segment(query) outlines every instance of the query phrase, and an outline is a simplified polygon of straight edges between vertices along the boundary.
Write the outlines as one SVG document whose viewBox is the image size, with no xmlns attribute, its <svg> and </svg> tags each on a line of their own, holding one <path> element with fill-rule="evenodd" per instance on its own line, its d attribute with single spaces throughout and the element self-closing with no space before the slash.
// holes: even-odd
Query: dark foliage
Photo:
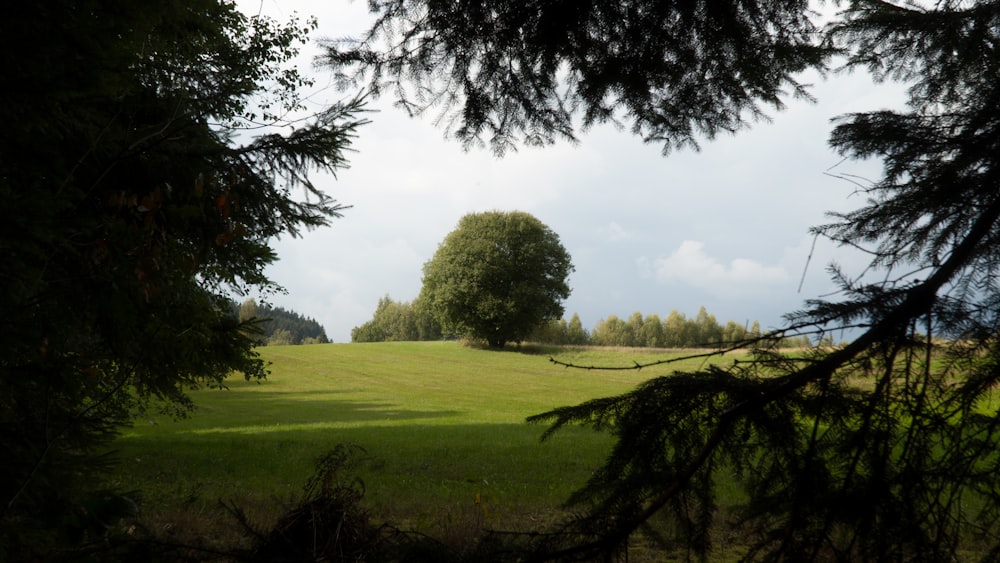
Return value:
<svg viewBox="0 0 1000 563">
<path fill-rule="evenodd" d="M 870 204 L 817 229 L 818 233 L 871 252 L 871 269 L 883 272 L 880 280 L 851 279 L 833 269 L 843 288 L 837 301 L 811 301 L 807 310 L 789 316 L 789 331 L 835 331 L 844 328 L 863 329 L 856 340 L 837 350 L 801 358 L 781 356 L 761 347 L 757 362 L 721 371 L 656 379 L 626 396 L 553 411 L 537 418 L 561 425 L 575 421 L 608 428 L 620 438 L 613 456 L 576 499 L 595 503 L 587 516 L 574 524 L 591 531 L 594 542 L 565 554 L 609 551 L 661 510 L 677 522 L 675 542 L 706 555 L 717 505 L 713 492 L 722 476 L 734 475 L 748 496 L 742 524 L 758 536 L 748 558 L 772 560 L 818 560 L 941 561 L 972 545 L 988 561 L 999 547 L 992 531 L 1000 524 L 999 415 L 991 394 L 1000 377 L 996 368 L 998 323 L 996 273 L 1000 209 L 1000 80 L 1000 2 L 938 3 L 934 9 L 905 8 L 879 2 L 857 2 L 829 32 L 854 52 L 849 64 L 869 66 L 878 75 L 914 80 L 909 112 L 884 111 L 846 116 L 834 131 L 830 143 L 849 157 L 883 157 L 886 175 L 866 190 Z"/>
<path fill-rule="evenodd" d="M 276 235 L 326 225 L 343 208 L 308 182 L 310 169 L 332 170 L 343 163 L 342 153 L 358 124 L 359 101 L 333 107 L 286 135 L 268 133 L 251 139 L 243 132 L 298 108 L 295 90 L 307 81 L 284 66 L 314 24 L 247 18 L 228 3 L 198 0 L 160 3 L 51 1 L 14 4 L 0 21 L 0 61 L 11 79 L 0 95 L 0 256 L 0 476 L 0 560 L 16 549 L 19 557 L 54 557 L 100 537 L 68 534 L 67 514 L 86 515 L 96 481 L 91 474 L 109 461 L 97 455 L 120 428 L 155 400 L 180 416 L 188 406 L 185 389 L 218 384 L 235 369 L 250 378 L 264 377 L 265 369 L 240 321 L 230 313 L 224 295 L 249 289 L 274 290 L 263 269 L 276 257 L 267 242 Z"/>
<path fill-rule="evenodd" d="M 229 511 L 253 540 L 253 546 L 248 550 L 229 553 L 237 561 L 279 563 L 328 561 L 333 562 L 488 563 L 523 561 L 537 538 L 530 535 L 485 534 L 476 541 L 457 550 L 420 533 L 403 531 L 389 524 L 376 522 L 363 506 L 365 487 L 359 479 L 351 477 L 351 473 L 367 460 L 363 448 L 351 445 L 339 445 L 316 460 L 316 470 L 305 486 L 302 498 L 283 515 L 271 530 L 257 530 L 236 505 L 226 505 Z"/>
<path fill-rule="evenodd" d="M 242 305 L 231 303 L 231 309 L 233 313 L 239 316 L 241 321 L 254 324 L 256 330 L 253 335 L 261 344 L 290 345 L 325 343 L 329 342 L 324 328 L 314 319 L 284 308 L 257 303 L 255 299 L 246 300 Z"/>
<path fill-rule="evenodd" d="M 487 143 L 499 155 L 521 143 L 537 146 L 575 137 L 574 114 L 581 113 L 584 126 L 622 119 L 647 142 L 663 143 L 664 153 L 675 147 L 697 146 L 697 139 L 742 129 L 748 119 L 765 118 L 764 107 L 782 109 L 782 95 L 808 96 L 793 75 L 801 70 L 820 67 L 830 51 L 817 43 L 818 31 L 809 19 L 809 3 L 802 0 L 720 3 L 703 1 L 665 2 L 653 0 L 578 2 L 565 0 L 428 2 L 421 0 L 390 0 L 369 3 L 378 20 L 360 42 L 345 40 L 331 43 L 326 62 L 353 80 L 368 80 L 376 93 L 386 91 L 411 113 L 440 112 L 438 119 L 468 146 Z"/>
<path fill-rule="evenodd" d="M 257 531 L 242 512 L 236 506 L 229 506 L 230 511 L 255 540 L 255 545 L 242 559 L 253 561 L 282 562 L 327 561 L 368 561 L 382 546 L 385 529 L 375 524 L 360 504 L 364 496 L 364 488 L 360 481 L 348 478 L 344 473 L 358 462 L 363 451 L 356 447 L 339 446 L 316 460 L 316 470 L 305 486 L 302 499 L 279 519 L 271 530 Z"/>
<path fill-rule="evenodd" d="M 329 342 L 324 329 L 316 320 L 302 316 L 295 312 L 280 307 L 272 308 L 266 306 L 261 308 L 260 313 L 267 320 L 264 324 L 266 337 L 270 339 L 275 337 L 275 335 L 284 333 L 289 335 L 289 344 L 318 343 L 325 343 Z"/>
</svg>

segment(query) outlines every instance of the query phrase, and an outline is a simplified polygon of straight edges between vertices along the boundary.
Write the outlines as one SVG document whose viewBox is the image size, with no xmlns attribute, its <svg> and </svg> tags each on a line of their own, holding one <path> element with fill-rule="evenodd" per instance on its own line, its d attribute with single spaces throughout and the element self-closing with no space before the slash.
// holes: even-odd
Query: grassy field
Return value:
<svg viewBox="0 0 1000 563">
<path fill-rule="evenodd" d="M 453 342 L 413 343 L 341 344 L 262 348 L 262 356 L 271 363 L 272 376 L 260 384 L 232 377 L 226 390 L 202 390 L 191 393 L 198 408 L 191 416 L 179 422 L 163 416 L 139 420 L 114 444 L 121 463 L 110 485 L 141 492 L 145 522 L 164 530 L 198 529 L 208 535 L 225 534 L 231 527 L 217 501 L 233 501 L 264 526 L 281 513 L 312 473 L 315 458 L 339 444 L 358 444 L 367 450 L 366 460 L 354 472 L 366 484 L 365 506 L 376 516 L 408 529 L 440 534 L 444 530 L 487 522 L 492 527 L 514 529 L 559 517 L 561 502 L 586 480 L 610 449 L 610 437 L 583 428 L 568 428 L 542 444 L 538 439 L 546 427 L 524 423 L 525 417 L 556 407 L 628 391 L 645 378 L 704 366 L 701 359 L 637 371 L 571 370 L 551 364 L 546 353 L 477 350 Z M 583 351 L 556 350 L 555 357 L 582 365 L 623 365 L 665 358 L 665 351 L 596 349 Z"/>
</svg>

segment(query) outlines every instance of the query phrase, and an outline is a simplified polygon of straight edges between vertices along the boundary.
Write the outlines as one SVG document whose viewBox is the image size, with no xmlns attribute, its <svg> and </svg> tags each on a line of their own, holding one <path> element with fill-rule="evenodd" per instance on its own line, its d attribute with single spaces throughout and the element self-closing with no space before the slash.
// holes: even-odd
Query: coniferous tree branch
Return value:
<svg viewBox="0 0 1000 563">
<path fill-rule="evenodd" d="M 592 540 L 545 557 L 568 558 L 612 552 L 653 515 L 669 507 L 679 523 L 687 518 L 676 503 L 688 492 L 702 486 L 720 457 L 732 457 L 734 466 L 752 470 L 746 482 L 763 536 L 748 556 L 812 560 L 827 552 L 851 559 L 861 554 L 933 560 L 957 549 L 959 531 L 997 521 L 992 504 L 977 514 L 958 504 L 965 497 L 994 498 L 990 450 L 996 447 L 998 420 L 995 412 L 979 413 L 984 385 L 994 385 L 1000 376 L 992 357 L 997 331 L 995 272 L 1000 192 L 996 82 L 983 83 L 978 73 L 968 80 L 977 86 L 976 96 L 954 97 L 960 88 L 916 87 L 911 93 L 937 97 L 936 105 L 915 101 L 913 113 L 880 112 L 847 116 L 830 143 L 853 156 L 886 156 L 886 177 L 867 190 L 873 197 L 869 205 L 816 232 L 860 247 L 874 243 L 872 268 L 906 272 L 874 283 L 840 277 L 845 297 L 841 302 L 812 301 L 808 310 L 788 317 L 793 326 L 867 326 L 854 341 L 802 364 L 793 364 L 723 384 L 699 394 L 688 387 L 693 376 L 680 374 L 640 386 L 633 394 L 552 411 L 531 419 L 552 421 L 550 432 L 572 422 L 610 429 L 620 440 L 605 466 L 578 496 L 598 503 L 573 529 L 590 532 Z M 785 424 L 808 425 L 808 435 L 789 427 L 775 435 L 793 436 L 787 448 L 771 445 L 755 454 L 788 460 L 760 464 L 738 456 L 733 437 L 749 426 L 751 441 L 766 439 L 759 417 L 773 408 L 792 408 Z M 691 426 L 664 411 L 660 421 L 641 405 L 654 400 L 665 409 L 684 411 L 687 401 L 723 396 L 714 414 L 701 408 L 690 410 Z M 949 358 L 940 370 L 932 355 L 932 325 L 939 336 L 958 340 L 936 354 Z M 845 375 L 871 373 L 875 384 L 868 390 L 843 383 Z M 659 470 L 642 469 L 652 454 L 672 468 L 662 477 Z M 693 432 L 699 442 L 696 448 L 675 441 L 679 432 Z M 913 354 L 917 345 L 927 347 L 922 360 Z M 923 33 L 948 35 L 939 28 L 925 28 Z M 915 333 L 918 321 L 928 327 L 925 335 Z M 958 391 L 947 380 L 960 374 Z M 993 8 L 973 10 L 977 14 L 993 14 Z M 913 57 L 926 55 L 916 50 L 903 53 Z"/>
<path fill-rule="evenodd" d="M 118 431 L 161 400 L 171 415 L 183 415 L 192 405 L 185 391 L 200 386 L 220 386 L 234 370 L 253 380 L 268 373 L 243 325 L 229 310 L 226 293 L 276 288 L 264 269 L 275 257 L 270 238 L 326 224 L 344 208 L 309 182 L 308 172 L 342 167 L 346 148 L 360 124 L 361 100 L 337 106 L 290 135 L 271 135 L 238 147 L 233 131 L 244 123 L 275 119 L 302 108 L 295 90 L 309 82 L 286 66 L 314 24 L 282 23 L 242 15 L 232 3 L 206 0 L 150 5 L 115 2 L 80 3 L 56 1 L 13 5 L 0 23 L 0 58 L 20 86 L 3 89 L 0 117 L 8 131 L 0 141 L 0 252 L 0 307 L 6 318 L 0 326 L 0 458 L 0 556 L 41 560 L 85 537 L 77 527 L 93 516 L 81 508 L 100 483 L 91 470 L 107 462 L 100 453 Z M 291 192 L 303 186 L 304 201 Z"/>
<path fill-rule="evenodd" d="M 664 154 L 677 147 L 698 147 L 698 139 L 743 129 L 748 121 L 767 119 L 765 108 L 783 109 L 785 96 L 809 98 L 806 88 L 794 75 L 806 69 L 822 69 L 833 48 L 822 44 L 807 1 L 710 3 L 698 1 L 673 4 L 650 0 L 569 3 L 555 0 L 527 3 L 513 0 L 440 3 L 417 0 L 388 0 L 369 4 L 377 19 L 361 40 L 329 41 L 326 62 L 349 84 L 366 83 L 376 95 L 385 92 L 412 114 L 438 111 L 436 120 L 468 147 L 488 145 L 499 155 L 521 144 L 542 145 L 576 138 L 574 115 L 581 115 L 583 128 L 604 122 L 629 123 L 632 131 L 647 142 L 662 144 Z"/>
<path fill-rule="evenodd" d="M 925 280 L 897 293 L 893 304 L 882 311 L 869 311 L 876 317 L 873 325 L 864 333 L 843 347 L 786 374 L 757 381 L 746 388 L 744 397 L 730 395 L 730 401 L 719 408 L 719 412 L 702 423 L 711 427 L 700 446 L 689 457 L 676 459 L 681 466 L 661 488 L 658 495 L 645 500 L 633 515 L 614 521 L 614 527 L 592 542 L 583 544 L 545 556 L 556 559 L 586 553 L 613 551 L 653 516 L 677 498 L 710 460 L 740 421 L 786 399 L 792 394 L 811 384 L 827 385 L 835 373 L 883 342 L 896 342 L 900 330 L 926 314 L 933 306 L 941 289 L 955 280 L 990 240 L 996 230 L 1000 216 L 1000 197 L 978 215 L 963 240 L 954 247 L 947 259 Z M 595 400 L 576 407 L 565 407 L 530 417 L 529 422 L 552 421 L 546 436 L 568 423 L 581 422 L 600 427 L 614 427 L 616 417 L 635 400 L 662 393 L 647 383 L 634 391 L 611 401 Z M 667 388 L 686 385 L 691 376 L 676 374 L 656 381 Z M 684 409 L 675 398 L 671 401 L 660 399 L 672 409 Z M 733 393 L 733 385 L 719 385 L 716 392 Z M 697 376 L 706 376 L 719 371 L 714 368 Z M 881 377 L 879 385 L 887 385 L 889 377 Z"/>
</svg>

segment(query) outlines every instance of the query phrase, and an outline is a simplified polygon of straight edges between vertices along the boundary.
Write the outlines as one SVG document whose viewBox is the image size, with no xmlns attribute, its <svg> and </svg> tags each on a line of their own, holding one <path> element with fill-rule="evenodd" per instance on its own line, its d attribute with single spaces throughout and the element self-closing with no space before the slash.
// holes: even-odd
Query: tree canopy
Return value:
<svg viewBox="0 0 1000 563">
<path fill-rule="evenodd" d="M 884 175 L 861 189 L 869 203 L 815 228 L 815 233 L 870 253 L 869 276 L 830 268 L 841 290 L 788 315 L 786 327 L 753 342 L 757 361 L 652 379 L 630 393 L 554 410 L 532 419 L 554 423 L 550 431 L 575 422 L 613 432 L 618 442 L 605 464 L 573 500 L 584 508 L 566 530 L 578 534 L 573 545 L 553 547 L 540 558 L 591 559 L 621 550 L 629 536 L 663 513 L 671 525 L 658 539 L 703 558 L 712 551 L 719 482 L 735 482 L 746 499 L 737 518 L 751 540 L 747 558 L 774 560 L 949 560 L 972 541 L 985 561 L 1000 554 L 995 531 L 1000 524 L 1000 416 L 990 393 L 1000 379 L 1000 286 L 996 285 L 1000 228 L 1000 8 L 998 0 L 943 0 L 935 2 L 848 1 L 825 29 L 814 26 L 808 2 L 666 2 L 626 0 L 514 2 L 394 0 L 371 5 L 379 19 L 361 42 L 334 44 L 328 59 L 346 78 L 365 79 L 415 113 L 436 109 L 457 138 L 468 144 L 489 143 L 498 153 L 515 144 L 542 144 L 574 136 L 573 116 L 582 116 L 582 126 L 621 118 L 644 140 L 662 143 L 665 151 L 739 127 L 762 107 L 779 108 L 783 89 L 802 96 L 794 74 L 806 68 L 825 71 L 837 53 L 848 69 L 867 69 L 879 80 L 901 80 L 910 86 L 907 108 L 841 116 L 829 144 L 846 157 L 882 159 Z M 822 336 L 849 329 L 858 336 L 843 347 L 815 349 L 812 354 L 780 354 L 775 345 L 790 335 Z"/>
<path fill-rule="evenodd" d="M 742 129 L 749 120 L 766 118 L 765 108 L 781 109 L 783 95 L 807 96 L 794 74 L 807 68 L 818 68 L 831 50 L 816 41 L 818 29 L 811 20 L 808 0 L 778 0 L 771 2 L 712 2 L 701 0 L 669 3 L 656 0 L 574 2 L 563 0 L 473 0 L 458 2 L 433 2 L 421 0 L 390 0 L 371 5 L 377 19 L 363 40 L 332 42 L 327 59 L 346 81 L 365 81 L 376 93 L 386 91 L 411 113 L 437 112 L 437 118 L 467 146 L 487 144 L 499 154 L 520 144 L 545 145 L 560 139 L 575 139 L 574 114 L 581 114 L 583 127 L 625 118 L 633 132 L 649 142 L 663 143 L 664 153 L 675 147 L 696 146 L 699 138 Z"/>
<path fill-rule="evenodd" d="M 283 345 L 320 344 L 330 342 L 323 327 L 316 320 L 287 309 L 257 302 L 255 299 L 249 298 L 239 305 L 233 304 L 234 309 L 238 308 L 238 314 L 240 321 L 259 322 L 260 332 L 256 336 L 260 344 Z"/>
<path fill-rule="evenodd" d="M 235 369 L 250 378 L 265 378 L 266 370 L 227 299 L 252 287 L 264 292 L 277 290 L 263 270 L 274 258 L 270 238 L 328 224 L 344 208 L 308 181 L 311 169 L 331 171 L 344 164 L 343 153 L 360 123 L 358 99 L 336 105 L 290 128 L 282 118 L 302 109 L 295 90 L 309 82 L 287 64 L 316 23 L 243 16 L 231 3 L 210 0 L 170 3 L 56 1 L 11 4 L 0 22 L 0 60 L 11 80 L 0 96 L 4 134 L 0 139 L 0 281 L 0 348 L 0 559 L 35 559 L 63 546 L 67 538 L 83 538 L 97 511 L 81 509 L 85 492 L 98 486 L 85 472 L 99 447 L 153 402 L 181 415 L 189 405 L 184 389 L 219 384 Z M 284 125 L 281 131 L 268 133 L 269 125 Z"/>
<path fill-rule="evenodd" d="M 387 295 L 380 298 L 373 316 L 372 320 L 353 328 L 351 334 L 353 342 L 419 341 L 426 340 L 438 340 L 442 338 L 442 333 L 438 322 L 430 311 L 418 300 L 411 302 L 396 302 Z"/>
<path fill-rule="evenodd" d="M 561 243 L 557 234 L 528 213 L 491 211 L 466 215 L 440 245 L 432 259 L 426 263 L 420 300 L 438 319 L 444 331 L 452 334 L 484 340 L 492 347 L 502 347 L 508 342 L 523 340 L 544 321 L 561 318 L 563 312 L 562 301 L 569 296 L 568 276 L 573 270 L 570 256 Z"/>
</svg>

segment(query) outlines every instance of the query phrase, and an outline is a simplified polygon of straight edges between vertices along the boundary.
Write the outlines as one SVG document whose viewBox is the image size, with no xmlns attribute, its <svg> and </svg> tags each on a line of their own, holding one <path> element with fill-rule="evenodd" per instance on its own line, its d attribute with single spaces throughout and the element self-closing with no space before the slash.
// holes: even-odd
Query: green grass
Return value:
<svg viewBox="0 0 1000 563">
<path fill-rule="evenodd" d="M 272 375 L 262 384 L 230 378 L 227 390 L 202 390 L 191 393 L 198 409 L 185 420 L 156 417 L 137 421 L 115 444 L 121 463 L 110 485 L 142 491 L 144 515 L 154 526 L 209 529 L 220 520 L 219 500 L 234 501 L 263 524 L 273 519 L 302 488 L 317 456 L 341 443 L 358 444 L 367 450 L 367 461 L 354 471 L 366 484 L 365 506 L 375 515 L 410 529 L 431 531 L 484 514 L 477 498 L 488 506 L 492 525 L 503 527 L 558 518 L 561 504 L 601 463 L 612 445 L 610 436 L 581 428 L 567 428 L 542 444 L 539 439 L 546 427 L 524 423 L 525 417 L 557 407 L 629 391 L 646 378 L 704 365 L 702 359 L 637 371 L 570 370 L 550 363 L 547 355 L 481 350 L 451 342 L 415 343 L 343 344 L 262 348 L 262 356 L 271 363 Z M 558 357 L 582 365 L 627 364 L 665 358 L 666 352 L 594 349 L 585 351 L 556 350 Z"/>
<path fill-rule="evenodd" d="M 557 407 L 630 391 L 647 378 L 706 367 L 707 360 L 695 358 L 639 370 L 616 371 L 569 369 L 548 362 L 549 354 L 574 365 L 629 366 L 692 353 L 633 349 L 532 349 L 498 352 L 467 347 L 454 342 L 343 344 L 261 348 L 262 356 L 272 363 L 269 380 L 259 383 L 230 378 L 227 389 L 191 392 L 198 409 L 180 422 L 164 416 L 138 420 L 114 443 L 121 463 L 108 484 L 117 489 L 141 491 L 143 522 L 159 533 L 209 545 L 232 546 L 242 541 L 234 521 L 219 505 L 220 500 L 238 504 L 262 528 L 286 511 L 313 471 L 315 458 L 340 444 L 360 444 L 367 452 L 364 462 L 351 471 L 366 484 L 363 506 L 377 519 L 461 545 L 485 527 L 508 530 L 544 530 L 547 524 L 564 516 L 562 504 L 601 465 L 613 444 L 611 436 L 578 427 L 566 427 L 544 443 L 538 440 L 547 427 L 524 423 L 526 417 Z M 722 529 L 721 558 L 739 551 L 740 540 Z M 739 503 L 741 493 L 723 484 L 719 500 L 724 506 Z M 629 551 L 632 560 L 643 560 L 639 551 Z M 664 553 L 654 553 L 648 560 L 663 560 Z M 729 364 L 732 355 L 711 360 Z"/>
</svg>

